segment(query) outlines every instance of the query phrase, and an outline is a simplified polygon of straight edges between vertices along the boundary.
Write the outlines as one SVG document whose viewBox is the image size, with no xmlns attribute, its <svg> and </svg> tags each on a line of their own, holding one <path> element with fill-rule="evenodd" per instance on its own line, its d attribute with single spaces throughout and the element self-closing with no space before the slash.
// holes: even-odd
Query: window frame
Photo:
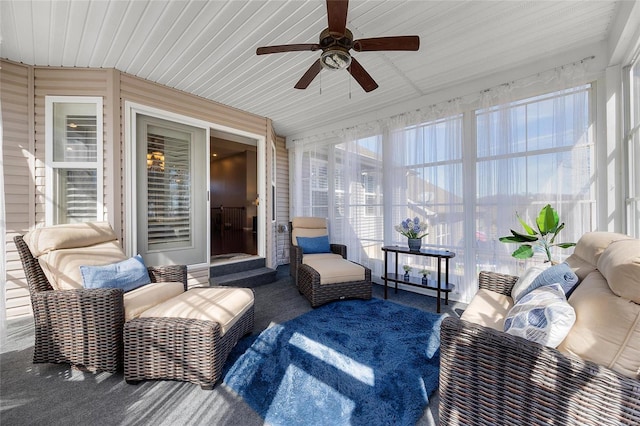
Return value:
<svg viewBox="0 0 640 426">
<path fill-rule="evenodd" d="M 58 170 L 71 169 L 77 169 L 96 170 L 96 216 L 94 220 L 100 221 L 105 219 L 104 204 L 104 134 L 103 111 L 103 98 L 91 96 L 45 96 L 45 222 L 47 226 L 68 222 L 59 222 L 60 212 L 57 192 L 55 188 L 55 178 Z M 76 162 L 64 161 L 54 161 L 54 124 L 54 105 L 59 103 L 78 104 L 95 104 L 96 122 L 96 160 Z"/>
<path fill-rule="evenodd" d="M 634 71 L 640 71 L 640 51 L 638 51 L 628 65 L 623 68 L 624 128 L 623 142 L 625 155 L 627 162 L 622 166 L 626 169 L 624 202 L 625 222 L 624 229 L 629 236 L 640 237 L 640 219 L 638 211 L 640 208 L 640 185 L 636 182 L 640 182 L 640 170 L 634 166 L 634 162 L 640 155 L 640 142 L 640 111 L 636 110 L 640 104 L 637 98 L 640 94 L 640 86 L 633 77 Z"/>
</svg>

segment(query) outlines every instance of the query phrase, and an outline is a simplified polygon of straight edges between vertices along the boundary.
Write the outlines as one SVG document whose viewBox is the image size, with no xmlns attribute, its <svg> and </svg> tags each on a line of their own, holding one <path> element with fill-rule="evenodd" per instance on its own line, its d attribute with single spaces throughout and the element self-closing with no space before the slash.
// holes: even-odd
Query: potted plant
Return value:
<svg viewBox="0 0 640 426">
<path fill-rule="evenodd" d="M 422 269 L 420 272 L 422 275 L 422 285 L 426 285 L 428 284 L 428 280 L 430 277 L 430 271 L 426 269 Z"/>
<path fill-rule="evenodd" d="M 507 243 L 518 243 L 522 244 L 512 253 L 513 258 L 524 259 L 532 257 L 537 249 L 545 252 L 547 258 L 545 262 L 553 262 L 551 256 L 551 247 L 567 248 L 575 246 L 575 243 L 555 243 L 556 238 L 565 225 L 564 223 L 560 223 L 558 213 L 548 204 L 542 208 L 536 220 L 535 228 L 527 224 L 516 212 L 516 216 L 527 234 L 521 233 L 511 230 L 512 235 L 498 238 L 500 242 Z"/>
<path fill-rule="evenodd" d="M 421 221 L 417 216 L 413 219 L 408 218 L 393 228 L 408 239 L 408 246 L 411 251 L 419 251 L 421 246 L 421 238 L 429 234 L 427 233 L 428 223 Z"/>
<path fill-rule="evenodd" d="M 412 269 L 413 268 L 409 265 L 403 265 L 403 270 L 405 271 L 404 278 L 403 276 L 405 282 L 410 280 L 410 276 L 409 273 Z"/>
</svg>

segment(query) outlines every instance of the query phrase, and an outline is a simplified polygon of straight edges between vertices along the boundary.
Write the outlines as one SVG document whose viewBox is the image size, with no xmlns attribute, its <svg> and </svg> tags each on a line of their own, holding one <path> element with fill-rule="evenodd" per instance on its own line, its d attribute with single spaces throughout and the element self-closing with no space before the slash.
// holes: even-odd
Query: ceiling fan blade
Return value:
<svg viewBox="0 0 640 426">
<path fill-rule="evenodd" d="M 378 88 L 378 84 L 374 80 L 355 58 L 352 57 L 350 66 L 349 66 L 348 70 L 357 82 L 361 85 L 365 92 L 369 92 Z"/>
<path fill-rule="evenodd" d="M 343 35 L 345 34 L 347 20 L 348 4 L 348 0 L 326 0 L 328 23 L 328 27 L 330 34 Z"/>
<path fill-rule="evenodd" d="M 280 45 L 261 47 L 257 48 L 256 53 L 258 55 L 296 51 L 312 51 L 319 50 L 320 46 L 317 44 L 288 44 L 286 45 Z"/>
<path fill-rule="evenodd" d="M 294 87 L 297 89 L 306 89 L 316 76 L 318 75 L 322 68 L 322 64 L 319 58 L 306 72 L 297 83 Z"/>
<path fill-rule="evenodd" d="M 358 52 L 365 51 L 418 51 L 420 44 L 420 40 L 419 36 L 397 36 L 393 37 L 388 37 L 368 38 L 356 40 L 354 42 L 353 49 Z"/>
</svg>

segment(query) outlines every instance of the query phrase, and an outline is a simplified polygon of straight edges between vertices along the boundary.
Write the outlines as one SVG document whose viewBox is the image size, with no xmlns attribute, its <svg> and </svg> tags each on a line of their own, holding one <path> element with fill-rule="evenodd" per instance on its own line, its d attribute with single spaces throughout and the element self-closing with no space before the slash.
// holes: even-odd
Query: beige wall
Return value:
<svg viewBox="0 0 640 426">
<path fill-rule="evenodd" d="M 5 183 L 6 219 L 6 298 L 7 318 L 31 314 L 31 309 L 26 280 L 13 240 L 14 236 L 21 235 L 35 224 L 35 200 L 33 180 L 34 160 L 33 120 L 28 119 L 33 116 L 33 69 L 22 65 L 2 62 L 0 72 L 0 99 L 2 111 L 3 139 L 3 170 Z"/>
<path fill-rule="evenodd" d="M 26 281 L 12 238 L 45 223 L 44 177 L 45 125 L 44 118 L 45 96 L 99 96 L 103 98 L 104 142 L 104 214 L 124 243 L 127 237 L 124 233 L 126 208 L 123 187 L 123 165 L 127 155 L 124 150 L 124 103 L 129 101 L 265 137 L 268 165 L 271 152 L 270 141 L 276 139 L 270 120 L 183 92 L 157 84 L 111 69 L 89 69 L 33 67 L 2 60 L 0 73 L 4 135 L 3 142 L 6 206 L 7 318 L 31 314 Z M 276 265 L 273 228 L 267 226 L 267 265 Z M 206 281 L 208 271 L 204 269 L 190 273 L 190 284 Z M 267 209 L 267 223 L 271 224 L 270 209 Z M 279 198 L 284 195 L 279 189 Z M 269 194 L 265 194 L 269 203 Z"/>
<path fill-rule="evenodd" d="M 277 177 L 276 183 L 277 191 L 277 207 L 276 205 L 277 219 L 276 226 L 283 225 L 288 225 L 289 219 L 289 156 L 285 145 L 286 141 L 284 137 L 276 137 Z M 281 265 L 289 263 L 289 230 L 285 232 L 278 232 L 276 236 L 277 264 Z"/>
</svg>

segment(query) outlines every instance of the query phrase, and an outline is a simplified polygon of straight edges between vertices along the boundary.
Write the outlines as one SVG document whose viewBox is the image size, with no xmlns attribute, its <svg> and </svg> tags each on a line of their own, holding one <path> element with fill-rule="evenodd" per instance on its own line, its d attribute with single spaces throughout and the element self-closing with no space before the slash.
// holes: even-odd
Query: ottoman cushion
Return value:
<svg viewBox="0 0 640 426">
<path fill-rule="evenodd" d="M 253 306 L 254 298 L 252 290 L 247 288 L 214 287 L 212 288 L 194 288 L 147 310 L 141 314 L 139 318 L 152 317 L 161 317 L 184 318 L 213 321 L 219 323 L 221 327 L 221 335 L 223 335 Z"/>
<path fill-rule="evenodd" d="M 138 317 L 142 313 L 151 308 L 184 293 L 184 284 L 181 282 L 159 282 L 149 284 L 123 294 L 123 299 L 125 315 L 125 322 Z"/>
<path fill-rule="evenodd" d="M 305 263 L 317 271 L 320 276 L 320 285 L 357 281 L 363 281 L 365 278 L 365 271 L 363 266 L 354 263 L 341 258 L 340 259 L 332 258 L 316 258 L 311 260 L 307 260 Z"/>
</svg>

